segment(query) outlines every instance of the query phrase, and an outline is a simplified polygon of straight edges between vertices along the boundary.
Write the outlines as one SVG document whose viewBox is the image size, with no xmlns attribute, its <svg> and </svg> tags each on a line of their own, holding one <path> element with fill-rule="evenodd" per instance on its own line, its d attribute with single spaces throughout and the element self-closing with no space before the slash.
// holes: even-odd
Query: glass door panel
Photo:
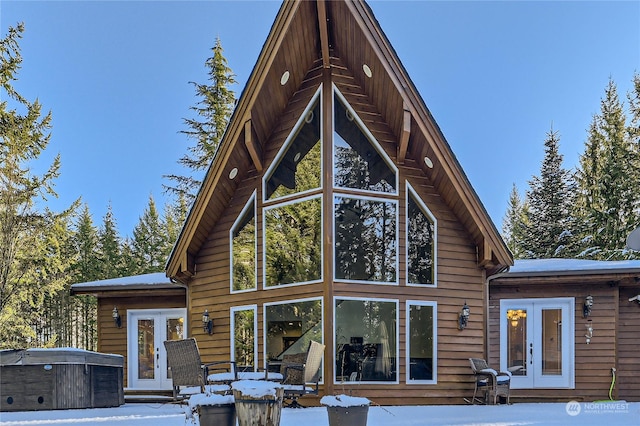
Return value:
<svg viewBox="0 0 640 426">
<path fill-rule="evenodd" d="M 561 309 L 542 309 L 542 375 L 562 375 L 562 334 L 561 329 L 562 325 L 561 316 L 562 312 Z"/>
<path fill-rule="evenodd" d="M 528 359 L 527 354 L 528 350 L 527 339 L 527 309 L 508 309 L 506 313 L 508 326 L 507 329 L 507 370 L 518 376 L 526 376 L 527 372 L 527 363 Z"/>
<path fill-rule="evenodd" d="M 154 319 L 139 319 L 138 322 L 138 372 L 137 379 L 155 379 L 155 363 L 154 356 L 155 352 L 154 323 Z"/>
</svg>

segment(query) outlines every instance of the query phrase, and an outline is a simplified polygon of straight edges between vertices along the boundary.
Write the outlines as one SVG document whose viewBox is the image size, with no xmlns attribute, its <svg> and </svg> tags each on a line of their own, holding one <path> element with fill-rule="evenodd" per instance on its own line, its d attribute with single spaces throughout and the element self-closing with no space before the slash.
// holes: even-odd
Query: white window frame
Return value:
<svg viewBox="0 0 640 426">
<path fill-rule="evenodd" d="M 230 293 L 243 293 L 257 290 L 258 268 L 258 233 L 257 208 L 256 191 L 254 191 L 245 204 L 241 212 L 236 219 L 230 230 L 229 236 L 230 254 Z M 254 268 L 255 280 L 253 288 L 241 290 L 234 290 L 233 286 L 234 272 L 233 245 L 233 235 L 236 228 L 249 209 L 253 201 L 254 213 L 254 245 L 255 257 L 254 261 L 255 263 Z"/>
<path fill-rule="evenodd" d="M 384 385 L 395 384 L 399 384 L 400 374 L 399 337 L 400 333 L 399 314 L 399 299 L 377 298 L 343 296 L 334 296 L 333 301 L 333 335 L 334 345 L 332 357 L 333 367 L 334 365 L 332 381 L 337 385 L 344 383 L 337 381 L 337 373 L 335 366 L 337 361 L 336 354 L 336 322 L 336 306 L 337 300 L 344 300 L 366 302 L 364 301 L 377 302 L 386 302 L 395 303 L 396 307 L 396 340 L 395 345 L 396 349 L 395 353 L 396 365 L 396 381 L 351 381 L 343 382 L 350 385 L 359 384 L 365 385 L 373 384 L 371 385 L 380 384 Z"/>
<path fill-rule="evenodd" d="M 406 215 L 405 242 L 405 257 L 407 286 L 426 287 L 437 287 L 438 265 L 438 226 L 437 219 L 408 181 L 406 181 L 406 188 L 405 211 Z M 410 235 L 409 230 L 408 204 L 411 196 L 413 196 L 414 201 L 418 203 L 424 213 L 433 223 L 434 230 L 433 235 L 433 283 L 410 283 L 408 270 L 409 262 L 409 239 Z"/>
<path fill-rule="evenodd" d="M 384 285 L 399 286 L 399 268 L 400 256 L 399 233 L 400 229 L 399 220 L 399 201 L 395 198 L 389 198 L 375 197 L 342 193 L 334 193 L 332 201 L 332 212 L 334 212 L 332 222 L 333 238 L 334 236 L 332 255 L 334 281 L 342 283 L 358 283 L 376 285 Z M 336 240 L 336 220 L 335 211 L 336 199 L 337 197 L 342 198 L 347 198 L 389 203 L 395 204 L 396 211 L 395 214 L 395 225 L 396 229 L 395 236 L 396 253 L 395 258 L 395 281 L 391 282 L 381 281 L 373 281 L 350 279 L 337 278 L 336 275 L 337 270 L 336 259 L 336 252 L 335 248 Z"/>
<path fill-rule="evenodd" d="M 320 301 L 321 317 L 320 321 L 322 341 L 317 343 L 324 343 L 324 297 L 312 297 L 310 298 L 306 298 L 285 300 L 281 300 L 276 302 L 264 303 L 263 308 L 263 356 L 264 368 L 267 369 L 267 322 L 267 308 L 271 306 L 299 303 L 313 301 Z M 321 377 L 320 384 L 324 384 L 324 370 L 321 365 Z M 324 365 L 324 355 L 322 364 Z"/>
<path fill-rule="evenodd" d="M 339 191 L 355 191 L 365 193 L 371 196 L 399 196 L 399 174 L 398 169 L 394 163 L 389 157 L 368 128 L 353 109 L 351 105 L 342 94 L 335 84 L 332 84 L 333 88 L 333 92 L 342 102 L 346 108 L 352 115 L 359 128 L 367 137 L 371 144 L 389 168 L 394 172 L 395 180 L 395 192 L 382 192 L 352 188 L 335 186 L 335 182 L 333 178 L 335 175 L 335 144 L 332 143 L 332 184 L 333 188 Z M 332 134 L 335 133 L 335 106 L 332 101 L 332 114 L 331 118 L 332 128 Z"/>
<path fill-rule="evenodd" d="M 406 319 L 405 338 L 406 346 L 405 350 L 406 354 L 405 360 L 406 378 L 407 384 L 437 384 L 438 357 L 437 334 L 438 336 L 437 317 L 437 301 L 406 300 Z M 433 316 L 432 320 L 433 324 L 433 352 L 432 356 L 433 378 L 432 380 L 414 380 L 410 379 L 410 341 L 411 343 L 410 334 L 411 327 L 410 320 L 410 306 L 420 306 L 431 307 L 433 311 Z"/>
<path fill-rule="evenodd" d="M 253 326 L 254 334 L 254 370 L 255 372 L 258 368 L 258 309 L 256 303 L 252 305 L 235 306 L 230 308 L 230 338 L 231 360 L 236 362 L 235 357 L 235 314 L 236 312 L 253 310 L 254 314 L 254 322 Z"/>
<path fill-rule="evenodd" d="M 262 286 L 264 290 L 268 290 L 323 282 L 324 278 L 324 268 L 321 266 L 324 258 L 324 245 L 321 239 L 320 246 L 320 258 L 321 260 L 320 275 L 319 279 L 300 282 L 267 286 L 267 237 L 266 233 L 267 229 L 266 222 L 266 211 L 283 207 L 287 205 L 295 204 L 314 199 L 320 199 L 320 205 L 321 214 L 320 219 L 320 234 L 324 236 L 323 204 L 323 198 L 322 194 L 316 194 L 305 197 L 299 198 L 276 204 L 263 207 L 262 217 L 263 221 L 262 232 L 263 256 L 262 279 Z"/>
<path fill-rule="evenodd" d="M 324 144 L 323 125 L 323 116 L 322 100 L 320 95 L 322 92 L 322 83 L 296 122 L 276 156 L 262 178 L 262 193 L 263 203 L 268 204 L 274 203 L 291 198 L 296 198 L 311 193 L 317 192 L 322 190 L 323 178 L 323 170 L 324 166 L 321 154 L 320 169 L 320 186 L 297 193 L 270 199 L 266 199 L 267 188 L 266 185 L 272 174 L 279 165 L 282 158 L 288 150 L 291 144 L 297 135 L 300 127 L 308 114 L 312 110 L 317 100 L 319 102 L 320 118 L 320 137 L 321 149 Z"/>
</svg>

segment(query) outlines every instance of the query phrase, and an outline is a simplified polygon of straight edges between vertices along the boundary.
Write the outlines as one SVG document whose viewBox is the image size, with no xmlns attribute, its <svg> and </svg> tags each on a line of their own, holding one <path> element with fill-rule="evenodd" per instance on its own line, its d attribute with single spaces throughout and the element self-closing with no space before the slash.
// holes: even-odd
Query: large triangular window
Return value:
<svg viewBox="0 0 640 426">
<path fill-rule="evenodd" d="M 355 114 L 347 105 L 337 91 L 334 100 L 334 132 L 333 136 L 334 148 L 334 187 L 340 188 L 397 194 L 397 173 L 377 147 L 375 140 L 368 130 L 360 123 Z"/>
<path fill-rule="evenodd" d="M 407 182 L 407 220 L 406 224 L 407 246 L 407 280 L 409 285 L 434 285 L 436 274 L 436 221 L 434 217 L 426 206 L 415 192 L 411 186 Z"/>
<path fill-rule="evenodd" d="M 264 201 L 272 200 L 321 188 L 321 161 L 320 106 L 319 98 L 317 96 L 300 118 L 294 131 L 268 172 L 264 187 Z"/>
<path fill-rule="evenodd" d="M 231 281 L 231 291 L 236 292 L 256 289 L 256 267 L 257 263 L 256 258 L 256 225 L 255 202 L 255 192 L 247 203 L 231 229 L 230 235 L 231 249 L 231 264 L 232 268 Z"/>
</svg>

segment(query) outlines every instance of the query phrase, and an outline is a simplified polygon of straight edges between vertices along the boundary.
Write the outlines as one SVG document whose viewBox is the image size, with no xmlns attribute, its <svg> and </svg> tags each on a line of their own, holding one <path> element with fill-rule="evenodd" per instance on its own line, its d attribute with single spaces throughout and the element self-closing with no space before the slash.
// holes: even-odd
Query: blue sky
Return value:
<svg viewBox="0 0 640 426">
<path fill-rule="evenodd" d="M 111 203 L 121 236 L 130 236 L 151 195 L 161 207 L 170 199 L 162 191 L 163 175 L 185 172 L 176 162 L 193 143 L 178 132 L 185 129 L 182 118 L 191 116 L 189 109 L 197 100 L 189 81 L 206 82 L 205 62 L 217 36 L 221 39 L 225 55 L 239 83 L 233 88 L 239 97 L 279 9 L 280 1 L 25 1 L 3 0 L 0 4 L 0 28 L 3 37 L 9 26 L 24 21 L 26 29 L 21 45 L 24 63 L 14 87 L 29 99 L 39 98 L 45 109 L 53 113 L 52 140 L 35 169 L 47 165 L 58 152 L 63 166 L 55 187 L 60 197 L 49 202 L 50 208 L 60 211 L 80 196 L 88 205 L 98 226 Z M 593 115 L 597 114 L 609 77 L 616 81 L 621 99 L 625 99 L 635 72 L 640 72 L 640 1 L 370 1 L 371 8 L 453 150 L 496 226 L 500 229 L 513 183 L 524 193 L 532 176 L 538 174 L 544 154 L 544 139 L 551 126 L 559 132 L 565 168 L 576 167 Z"/>
</svg>

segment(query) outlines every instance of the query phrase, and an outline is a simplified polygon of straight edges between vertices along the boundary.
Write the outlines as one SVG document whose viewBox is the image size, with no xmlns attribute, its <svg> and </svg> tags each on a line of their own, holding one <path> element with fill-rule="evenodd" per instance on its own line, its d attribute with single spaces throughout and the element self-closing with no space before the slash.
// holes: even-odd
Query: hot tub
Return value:
<svg viewBox="0 0 640 426">
<path fill-rule="evenodd" d="M 6 350 L 0 351 L 0 411 L 15 411 L 112 407 L 124 404 L 123 377 L 124 358 L 120 355 L 106 354 L 72 348 Z"/>
</svg>

